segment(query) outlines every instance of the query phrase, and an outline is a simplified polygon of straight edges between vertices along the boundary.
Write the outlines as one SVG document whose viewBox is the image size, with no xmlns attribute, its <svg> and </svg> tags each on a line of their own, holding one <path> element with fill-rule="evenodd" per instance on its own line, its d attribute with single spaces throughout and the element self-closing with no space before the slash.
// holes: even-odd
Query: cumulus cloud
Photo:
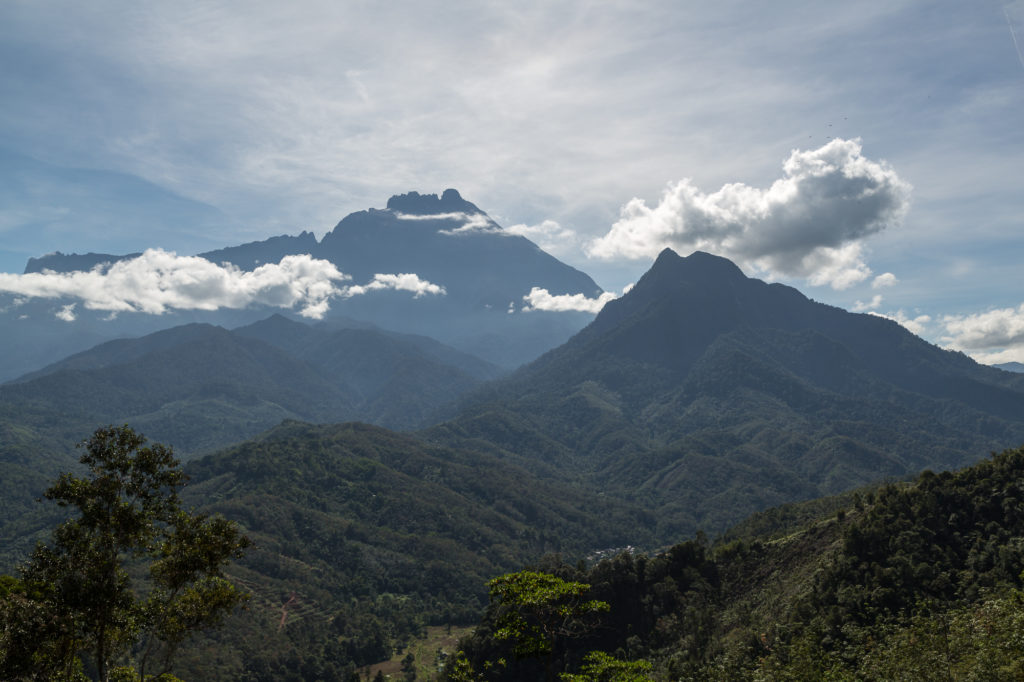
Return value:
<svg viewBox="0 0 1024 682">
<path fill-rule="evenodd" d="M 342 294 L 345 298 L 357 295 L 361 295 L 371 291 L 387 290 L 406 291 L 414 294 L 414 298 L 419 298 L 428 295 L 446 295 L 446 290 L 443 286 L 435 284 L 421 278 L 417 275 L 409 273 L 393 274 L 381 274 L 377 273 L 371 282 L 365 285 L 355 285 L 346 287 Z"/>
<path fill-rule="evenodd" d="M 869 302 L 863 302 L 859 300 L 855 301 L 853 307 L 853 311 L 858 312 L 862 312 L 876 309 L 881 305 L 883 298 L 881 294 L 876 294 Z"/>
<path fill-rule="evenodd" d="M 196 256 L 184 257 L 158 249 L 150 249 L 137 258 L 97 266 L 91 270 L 66 273 L 45 272 L 22 274 L 0 273 L 0 291 L 31 298 L 71 298 L 80 300 L 86 309 L 108 311 L 112 314 L 127 312 L 162 314 L 169 309 L 198 310 L 236 309 L 256 305 L 284 308 L 298 308 L 301 315 L 316 319 L 322 318 L 329 308 L 329 299 L 336 297 L 347 297 L 387 288 L 413 292 L 416 297 L 430 293 L 444 293 L 443 288 L 408 274 L 378 275 L 368 285 L 348 286 L 343 283 L 351 279 L 328 261 L 312 258 L 309 254 L 285 256 L 279 263 L 264 264 L 252 271 L 244 271 L 230 264 L 216 264 Z M 74 303 L 57 313 L 59 318 L 71 321 L 74 317 Z"/>
<path fill-rule="evenodd" d="M 1024 303 L 1018 307 L 998 309 L 976 314 L 964 315 L 947 315 L 942 318 L 942 323 L 947 334 L 941 338 L 941 342 L 956 350 L 993 352 L 1003 349 L 1015 347 L 1024 351 Z"/>
<path fill-rule="evenodd" d="M 549 219 L 535 225 L 517 224 L 505 228 L 505 234 L 522 236 L 532 241 L 545 251 L 557 256 L 566 255 L 574 251 L 578 245 L 578 237 L 574 230 L 562 226 L 556 221 Z"/>
<path fill-rule="evenodd" d="M 894 274 L 890 272 L 887 272 L 880 275 L 876 276 L 872 282 L 872 288 L 878 289 L 893 286 L 899 282 L 899 281 Z"/>
<path fill-rule="evenodd" d="M 794 276 L 807 278 L 810 283 L 842 289 L 868 278 L 872 270 L 864 263 L 862 241 L 868 237 L 900 223 L 909 206 L 910 186 L 886 164 L 864 158 L 860 140 L 836 139 L 817 149 L 808 151 L 794 150 L 783 165 L 783 176 L 765 190 L 738 183 L 728 184 L 712 194 L 701 192 L 688 178 L 668 187 L 657 205 L 650 208 L 642 199 L 634 198 L 620 210 L 620 218 L 605 235 L 591 242 L 585 249 L 589 257 L 609 260 L 619 258 L 638 259 L 653 258 L 666 246 L 685 254 L 698 249 L 721 255 L 771 276 Z"/>
<path fill-rule="evenodd" d="M 59 319 L 68 322 L 73 322 L 76 318 L 74 311 L 76 304 L 72 303 L 62 307 L 55 315 Z"/>
<path fill-rule="evenodd" d="M 599 313 L 606 303 L 620 296 L 612 292 L 605 292 L 596 298 L 589 298 L 581 293 L 573 294 L 553 295 L 546 289 L 538 287 L 533 287 L 528 295 L 523 297 L 524 305 L 522 309 L 524 312 L 539 311 L 565 312 L 570 311 L 586 312 L 594 314 Z M 633 287 L 631 283 L 624 288 L 623 295 Z"/>
</svg>

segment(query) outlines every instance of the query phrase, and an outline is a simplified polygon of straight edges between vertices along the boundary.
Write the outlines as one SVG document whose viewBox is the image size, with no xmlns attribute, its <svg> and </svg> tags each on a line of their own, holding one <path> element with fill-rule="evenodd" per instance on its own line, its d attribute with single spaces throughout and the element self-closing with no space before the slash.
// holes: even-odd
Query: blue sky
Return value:
<svg viewBox="0 0 1024 682">
<path fill-rule="evenodd" d="M 0 272 L 19 273 L 28 257 L 52 251 L 129 253 L 159 246 L 183 255 L 309 228 L 320 237 L 348 212 L 383 206 L 390 194 L 456 188 L 500 223 L 530 237 L 615 292 L 638 278 L 659 246 L 708 249 L 733 258 L 750 274 L 791 283 L 818 301 L 895 317 L 926 338 L 990 362 L 1024 359 L 1024 0 L 811 2 L 373 2 L 50 2 L 7 0 L 0 10 Z"/>
</svg>

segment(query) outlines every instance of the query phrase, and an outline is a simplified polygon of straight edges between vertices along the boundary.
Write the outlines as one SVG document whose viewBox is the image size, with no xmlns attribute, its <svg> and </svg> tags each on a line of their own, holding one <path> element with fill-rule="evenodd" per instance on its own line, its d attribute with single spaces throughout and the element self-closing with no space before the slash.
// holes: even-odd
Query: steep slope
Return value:
<svg viewBox="0 0 1024 682">
<path fill-rule="evenodd" d="M 792 288 L 747 278 L 730 261 L 698 252 L 684 259 L 667 250 L 628 295 L 608 304 L 594 322 L 566 343 L 476 397 L 464 413 L 432 433 L 441 439 L 486 438 L 514 453 L 590 472 L 601 484 L 660 509 L 665 537 L 692 532 L 695 528 L 719 529 L 762 507 L 838 491 L 886 476 L 902 476 L 929 467 L 946 468 L 965 464 L 978 453 L 1024 443 L 1024 382 L 1020 377 L 976 364 L 965 356 L 933 347 L 891 321 L 815 303 Z"/>
</svg>

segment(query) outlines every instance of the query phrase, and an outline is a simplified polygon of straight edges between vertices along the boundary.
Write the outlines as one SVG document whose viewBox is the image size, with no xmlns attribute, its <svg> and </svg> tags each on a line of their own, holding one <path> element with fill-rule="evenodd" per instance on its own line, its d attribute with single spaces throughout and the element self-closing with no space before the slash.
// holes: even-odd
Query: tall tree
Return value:
<svg viewBox="0 0 1024 682">
<path fill-rule="evenodd" d="M 495 638 L 513 640 L 515 656 L 523 658 L 545 658 L 547 680 L 554 680 L 554 656 L 556 642 L 562 638 L 580 637 L 595 628 L 597 614 L 608 611 L 610 605 L 604 601 L 584 599 L 591 586 L 584 583 L 566 581 L 554 575 L 533 571 L 522 571 L 497 577 L 488 583 L 491 602 L 497 605 Z"/>
<path fill-rule="evenodd" d="M 86 449 L 80 460 L 90 471 L 85 478 L 66 472 L 44 493 L 47 498 L 79 512 L 56 528 L 51 545 L 39 544 L 23 569 L 23 588 L 13 592 L 1 615 L 27 611 L 29 602 L 42 610 L 30 632 L 19 633 L 19 657 L 0 660 L 0 676 L 30 679 L 46 671 L 46 676 L 73 680 L 80 655 L 90 662 L 98 679 L 107 682 L 114 663 L 133 658 L 136 668 L 127 668 L 141 680 L 147 676 L 147 665 L 156 664 L 165 673 L 178 646 L 191 632 L 214 625 L 249 597 L 224 578 L 223 567 L 233 558 L 239 558 L 249 542 L 233 523 L 183 510 L 177 492 L 187 480 L 170 448 L 157 444 L 146 446 L 146 439 L 126 426 L 99 428 L 82 446 Z"/>
</svg>

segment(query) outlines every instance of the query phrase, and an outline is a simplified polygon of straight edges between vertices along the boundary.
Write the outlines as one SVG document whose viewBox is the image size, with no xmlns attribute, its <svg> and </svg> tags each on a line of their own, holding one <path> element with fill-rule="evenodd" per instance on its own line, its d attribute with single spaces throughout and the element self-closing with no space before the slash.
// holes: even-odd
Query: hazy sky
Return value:
<svg viewBox="0 0 1024 682">
<path fill-rule="evenodd" d="M 507 228 L 514 228 L 617 292 L 644 272 L 659 248 L 671 246 L 684 255 L 697 247 L 733 258 L 750 274 L 791 283 L 816 300 L 896 317 L 929 339 L 986 360 L 1024 360 L 1024 0 L 655 2 L 459 2 L 84 2 L 4 1 L 0 13 L 0 272 L 18 273 L 28 257 L 52 251 L 128 253 L 156 246 L 184 255 L 306 228 L 321 236 L 350 211 L 384 206 L 390 194 L 456 189 Z"/>
</svg>

